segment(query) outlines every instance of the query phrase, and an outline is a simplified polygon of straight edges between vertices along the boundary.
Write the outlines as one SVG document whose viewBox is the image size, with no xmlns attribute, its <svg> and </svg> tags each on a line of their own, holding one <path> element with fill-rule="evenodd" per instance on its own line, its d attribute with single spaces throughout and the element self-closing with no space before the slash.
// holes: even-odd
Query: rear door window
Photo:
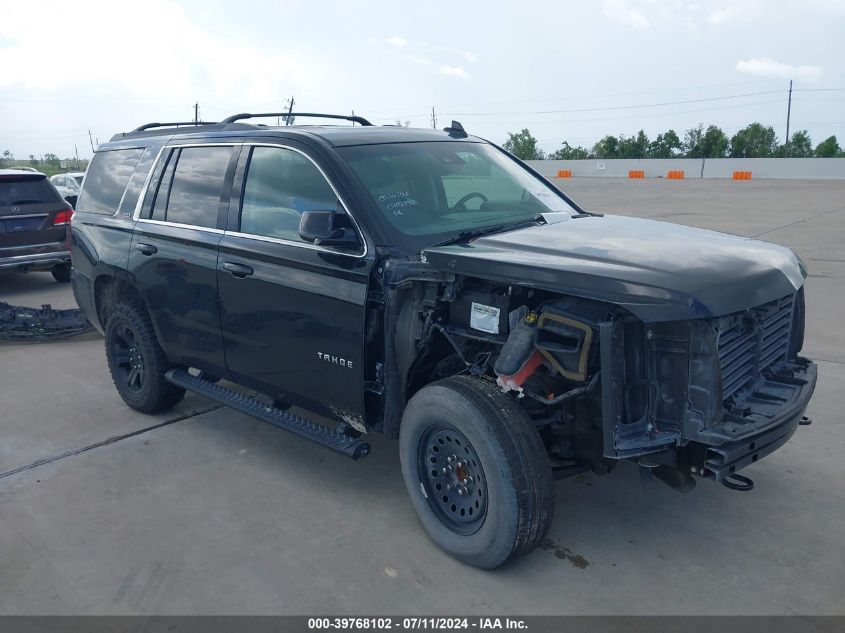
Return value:
<svg viewBox="0 0 845 633">
<path fill-rule="evenodd" d="M 103 151 L 95 154 L 88 169 L 85 185 L 79 196 L 77 211 L 97 214 L 112 215 L 118 210 L 119 204 L 137 164 L 144 150 L 139 148 L 132 149 Z"/>
<path fill-rule="evenodd" d="M 210 146 L 183 148 L 179 152 L 169 190 L 164 218 L 168 222 L 211 228 L 215 228 L 217 224 L 221 196 L 233 148 L 229 146 Z M 160 209 L 165 181 L 156 198 L 153 216 L 156 220 Z"/>
</svg>

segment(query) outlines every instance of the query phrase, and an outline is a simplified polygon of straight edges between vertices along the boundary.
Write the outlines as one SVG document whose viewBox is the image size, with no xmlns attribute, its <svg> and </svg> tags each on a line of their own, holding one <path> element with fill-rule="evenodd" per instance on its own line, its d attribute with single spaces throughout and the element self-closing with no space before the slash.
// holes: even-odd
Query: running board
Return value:
<svg viewBox="0 0 845 633">
<path fill-rule="evenodd" d="M 356 460 L 366 457 L 370 451 L 370 445 L 366 442 L 315 423 L 281 409 L 273 407 L 253 398 L 190 374 L 186 370 L 172 369 L 165 373 L 166 379 L 173 384 L 211 399 L 238 411 L 279 428 L 293 433 Z"/>
</svg>

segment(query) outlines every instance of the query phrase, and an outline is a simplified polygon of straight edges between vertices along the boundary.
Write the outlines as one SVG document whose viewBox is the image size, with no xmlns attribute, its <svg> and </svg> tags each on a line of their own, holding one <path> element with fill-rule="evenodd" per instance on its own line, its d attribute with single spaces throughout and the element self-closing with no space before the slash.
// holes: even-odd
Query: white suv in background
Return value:
<svg viewBox="0 0 845 633">
<path fill-rule="evenodd" d="M 69 172 L 55 175 L 50 178 L 50 182 L 55 186 L 63 198 L 72 198 L 74 206 L 76 197 L 78 197 L 84 176 L 84 172 Z"/>
</svg>

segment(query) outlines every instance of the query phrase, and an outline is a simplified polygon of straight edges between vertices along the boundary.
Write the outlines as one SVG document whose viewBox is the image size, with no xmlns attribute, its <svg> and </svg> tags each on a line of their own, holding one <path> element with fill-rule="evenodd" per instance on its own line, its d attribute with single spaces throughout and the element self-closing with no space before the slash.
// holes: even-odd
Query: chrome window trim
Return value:
<svg viewBox="0 0 845 633">
<path fill-rule="evenodd" d="M 138 223 L 158 225 L 179 228 L 195 230 L 222 235 L 224 231 L 220 229 L 209 227 L 203 227 L 195 225 L 180 223 L 148 219 L 138 219 Z"/>
<path fill-rule="evenodd" d="M 299 247 L 335 254 L 339 254 L 359 258 L 366 256 L 366 249 L 361 253 L 345 252 L 339 249 L 333 249 L 305 242 L 301 242 L 279 238 L 251 234 L 234 231 L 225 231 L 224 234 L 230 236 L 251 239 L 266 242 Z"/>
<path fill-rule="evenodd" d="M 146 197 L 152 176 L 156 169 L 161 159 L 164 150 L 172 148 L 165 143 L 159 150 L 148 172 L 143 185 L 135 208 L 132 214 L 132 220 L 136 222 L 142 221 L 140 218 L 140 214 L 144 201 Z"/>
<path fill-rule="evenodd" d="M 368 253 L 368 244 L 363 231 L 351 211 L 349 206 L 340 194 L 332 181 L 321 167 L 307 154 L 297 148 L 280 143 L 240 141 L 238 142 L 180 143 L 166 144 L 161 147 L 149 170 L 134 211 L 132 217 L 133 221 L 140 223 L 155 224 L 200 230 L 268 242 L 320 251 L 332 254 L 360 258 L 364 258 Z M 160 162 L 165 150 L 180 149 L 188 147 L 211 147 L 213 146 L 236 147 L 267 147 L 285 149 L 295 152 L 305 157 L 319 172 L 330 186 L 333 192 L 351 219 L 356 231 L 362 242 L 363 250 L 359 252 L 346 252 L 341 249 L 319 246 L 311 243 L 226 230 L 174 223 L 165 221 L 139 218 L 151 182 L 152 176 Z"/>
<path fill-rule="evenodd" d="M 150 148 L 126 148 L 130 150 L 135 149 L 141 149 L 141 154 L 136 162 L 132 173 L 127 181 L 126 185 L 121 196 L 114 214 L 109 217 L 113 217 L 118 214 L 126 196 L 128 189 L 135 171 L 147 152 Z M 81 193 L 81 186 L 80 191 Z M 83 180 L 84 183 L 84 177 Z"/>
</svg>

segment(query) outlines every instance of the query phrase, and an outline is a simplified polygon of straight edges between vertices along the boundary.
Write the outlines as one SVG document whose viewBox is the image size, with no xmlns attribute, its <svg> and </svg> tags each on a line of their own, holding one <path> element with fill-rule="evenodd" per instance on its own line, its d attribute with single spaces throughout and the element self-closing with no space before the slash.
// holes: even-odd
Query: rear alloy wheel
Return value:
<svg viewBox="0 0 845 633">
<path fill-rule="evenodd" d="M 71 275 L 71 265 L 68 263 L 64 264 L 57 264 L 52 267 L 51 272 L 56 282 L 62 283 L 66 283 L 70 281 Z"/>
<path fill-rule="evenodd" d="M 552 473 L 544 445 L 527 415 L 511 396 L 502 393 L 495 385 L 481 379 L 461 376 L 444 379 L 422 389 L 408 402 L 400 429 L 400 459 L 407 490 L 420 521 L 432 539 L 449 554 L 471 565 L 491 569 L 531 551 L 541 543 L 553 517 L 554 489 Z"/>
<path fill-rule="evenodd" d="M 124 401 L 131 407 L 145 413 L 154 413 L 171 407 L 182 399 L 185 391 L 165 380 L 164 374 L 171 367 L 158 343 L 150 319 L 143 307 L 134 303 L 120 303 L 114 306 L 108 317 L 105 332 L 106 355 L 113 382 Z"/>
</svg>

